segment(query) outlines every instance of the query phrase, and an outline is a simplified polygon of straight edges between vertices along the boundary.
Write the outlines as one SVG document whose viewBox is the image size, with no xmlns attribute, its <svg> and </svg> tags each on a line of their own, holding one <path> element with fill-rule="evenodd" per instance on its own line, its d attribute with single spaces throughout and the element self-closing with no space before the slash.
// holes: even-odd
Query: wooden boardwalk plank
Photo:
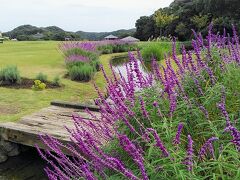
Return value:
<svg viewBox="0 0 240 180">
<path fill-rule="evenodd" d="M 56 138 L 65 144 L 70 143 L 70 135 L 67 131 L 65 127 L 67 127 L 70 129 L 74 128 L 74 124 L 72 118 L 72 114 L 78 115 L 85 119 L 97 124 L 100 122 L 92 117 L 82 109 L 67 108 L 55 106 L 50 106 L 28 116 L 23 117 L 20 121 L 16 122 L 12 122 L 4 123 L 0 124 L 0 135 L 3 140 L 34 147 L 37 143 L 37 145 L 42 148 L 46 148 L 45 147 L 39 138 L 39 134 L 43 135 L 46 134 L 50 135 Z M 91 112 L 98 118 L 100 117 L 100 113 L 96 111 Z"/>
</svg>

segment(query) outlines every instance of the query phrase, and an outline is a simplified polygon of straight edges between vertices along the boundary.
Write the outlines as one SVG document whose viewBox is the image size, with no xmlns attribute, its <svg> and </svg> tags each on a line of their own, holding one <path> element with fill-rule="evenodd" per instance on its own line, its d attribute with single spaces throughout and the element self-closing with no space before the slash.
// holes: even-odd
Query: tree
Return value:
<svg viewBox="0 0 240 180">
<path fill-rule="evenodd" d="M 199 31 L 206 27 L 209 23 L 209 19 L 208 15 L 201 15 L 203 16 L 199 15 L 199 16 L 196 15 L 192 17 L 191 20 L 196 27 L 198 31 Z"/>
<path fill-rule="evenodd" d="M 153 16 L 141 16 L 143 17 L 139 17 L 141 18 L 137 20 L 136 25 L 136 30 L 135 37 L 141 40 L 145 41 L 152 37 L 155 37 L 158 33 L 158 29 L 157 27 L 154 19 Z"/>
<path fill-rule="evenodd" d="M 157 27 L 161 28 L 160 29 L 160 38 L 163 34 L 163 31 L 166 26 L 170 24 L 176 19 L 177 19 L 177 16 L 176 16 L 172 14 L 169 15 L 166 13 L 167 9 L 159 9 L 159 10 L 155 12 L 154 16 Z"/>
<path fill-rule="evenodd" d="M 184 41 L 188 39 L 186 39 L 187 34 L 191 34 L 191 32 L 184 23 L 182 23 L 182 22 L 178 24 L 175 31 L 177 34 L 180 41 Z"/>
</svg>

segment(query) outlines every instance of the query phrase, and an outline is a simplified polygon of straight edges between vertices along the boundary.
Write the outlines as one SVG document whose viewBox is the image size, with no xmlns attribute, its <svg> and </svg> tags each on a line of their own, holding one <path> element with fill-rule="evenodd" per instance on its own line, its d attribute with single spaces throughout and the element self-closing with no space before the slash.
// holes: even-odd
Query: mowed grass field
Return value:
<svg viewBox="0 0 240 180">
<path fill-rule="evenodd" d="M 105 85 L 105 81 L 101 72 L 96 73 L 95 77 L 91 82 L 85 83 L 74 82 L 63 77 L 66 72 L 64 61 L 64 57 L 58 49 L 59 42 L 37 41 L 35 42 L 5 42 L 0 45 L 0 68 L 10 65 L 17 65 L 22 77 L 32 78 L 34 79 L 39 72 L 41 72 L 47 75 L 50 82 L 57 75 L 61 76 L 61 81 L 64 87 L 57 89 L 47 89 L 43 91 L 34 91 L 31 89 L 18 89 L 0 88 L 0 122 L 15 121 L 19 120 L 23 116 L 34 112 L 44 107 L 49 106 L 50 102 L 54 100 L 61 100 L 75 102 L 86 102 L 97 97 L 97 95 L 93 86 L 93 81 L 95 81 L 98 86 L 103 89 Z M 110 71 L 108 65 L 112 55 L 102 55 L 100 59 L 108 74 Z"/>
</svg>

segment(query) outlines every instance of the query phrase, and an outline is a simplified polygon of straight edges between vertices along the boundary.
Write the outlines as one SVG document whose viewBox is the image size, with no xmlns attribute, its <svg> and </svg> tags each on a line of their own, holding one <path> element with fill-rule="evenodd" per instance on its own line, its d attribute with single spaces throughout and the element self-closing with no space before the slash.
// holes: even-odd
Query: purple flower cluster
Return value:
<svg viewBox="0 0 240 180">
<path fill-rule="evenodd" d="M 227 131 L 231 132 L 231 137 L 232 135 L 233 139 L 231 142 L 235 145 L 239 152 L 240 152 L 240 131 L 238 131 L 235 127 L 231 126 L 228 127 L 224 130 Z"/>
<path fill-rule="evenodd" d="M 65 42 L 59 45 L 61 46 L 59 46 L 60 48 L 63 52 L 73 49 L 82 49 L 86 51 L 95 52 L 97 49 L 97 44 L 96 42 L 92 42 L 88 41 L 90 42 Z"/>
<path fill-rule="evenodd" d="M 89 59 L 91 58 L 80 55 L 71 55 L 67 57 L 66 56 L 66 61 L 65 59 L 66 63 L 73 62 L 88 62 L 91 60 Z"/>
<path fill-rule="evenodd" d="M 208 139 L 206 142 L 201 148 L 198 154 L 200 160 L 201 158 L 201 161 L 204 157 L 205 156 L 207 155 L 207 151 L 209 151 L 211 153 L 212 157 L 216 157 L 214 155 L 214 151 L 213 144 L 211 144 L 215 141 L 220 140 L 216 137 L 211 137 L 213 138 Z"/>
<path fill-rule="evenodd" d="M 175 160 L 172 156 L 173 151 L 182 146 L 177 146 L 184 142 L 183 123 L 179 123 L 178 128 L 176 133 L 163 130 L 159 124 L 154 124 L 152 117 L 156 117 L 169 123 L 174 120 L 179 121 L 174 116 L 181 104 L 177 100 L 182 99 L 192 108 L 190 99 L 182 84 L 186 76 L 193 77 L 194 86 L 190 88 L 195 88 L 199 96 L 204 96 L 204 87 L 201 86 L 201 82 L 211 82 L 206 85 L 213 86 L 217 80 L 214 69 L 210 65 L 212 58 L 212 49 L 217 46 L 224 49 L 225 54 L 222 60 L 222 64 L 233 63 L 231 62 L 239 63 L 240 58 L 239 47 L 239 40 L 234 29 L 234 38 L 232 39 L 225 36 L 213 35 L 210 30 L 207 39 L 207 45 L 204 44 L 203 37 L 199 34 L 195 33 L 196 40 L 193 43 L 194 51 L 187 51 L 183 46 L 182 57 L 178 56 L 176 52 L 176 43 L 173 41 L 173 49 L 172 56 L 166 56 L 164 65 L 159 66 L 154 58 L 152 63 L 154 75 L 150 73 L 144 74 L 140 71 L 140 66 L 137 59 L 144 63 L 139 51 L 137 55 L 129 52 L 129 63 L 126 65 L 127 77 L 122 76 L 121 71 L 117 74 L 110 65 L 113 76 L 109 78 L 102 67 L 101 68 L 107 83 L 106 88 L 108 98 L 106 99 L 100 89 L 95 85 L 99 98 L 96 102 L 100 109 L 100 116 L 94 115 L 91 111 L 87 110 L 86 111 L 94 121 L 88 120 L 73 114 L 75 129 L 68 129 L 73 144 L 69 145 L 64 145 L 54 138 L 47 136 L 41 136 L 43 143 L 50 148 L 44 152 L 38 149 L 40 154 L 48 163 L 52 167 L 45 169 L 50 179 L 66 179 L 73 178 L 96 179 L 100 176 L 104 179 L 106 179 L 106 168 L 127 179 L 139 180 L 142 179 L 146 180 L 150 178 L 148 174 L 148 167 L 156 170 L 159 166 L 164 171 L 164 166 L 158 164 L 152 168 L 147 155 L 149 144 L 159 152 L 162 156 L 158 156 L 165 162 Z M 221 101 L 218 106 L 225 118 L 227 123 L 226 131 L 231 133 L 232 138 L 232 142 L 240 151 L 240 135 L 239 130 L 231 125 L 229 116 L 226 110 L 225 99 L 225 93 L 223 93 Z M 80 48 L 90 52 L 95 51 L 99 45 L 120 44 L 127 42 L 115 41 L 105 41 L 101 42 L 87 42 L 81 43 L 75 42 L 63 44 L 61 48 L 65 50 Z M 106 153 L 103 149 L 104 145 L 111 144 L 112 140 L 117 140 L 117 145 L 134 164 L 138 168 L 138 172 L 131 170 L 132 166 L 128 166 L 121 156 L 114 156 L 110 153 Z M 192 136 L 188 135 L 188 142 L 186 154 L 181 160 L 190 172 L 194 169 L 194 164 L 193 133 Z M 199 151 L 198 156 L 202 160 L 210 153 L 214 159 L 214 151 L 213 142 L 217 141 L 218 137 L 212 137 L 206 141 Z M 148 101 L 146 97 L 142 95 L 142 90 L 153 88 L 158 82 L 162 90 L 155 101 Z M 77 55 L 67 57 L 69 61 L 79 61 L 88 62 L 89 60 L 85 57 Z M 199 102 L 194 102 L 209 120 L 211 113 Z M 173 144 L 166 142 L 166 138 L 160 137 L 160 134 L 166 133 L 169 139 L 174 137 Z M 72 154 L 73 158 L 68 158 L 62 151 L 62 149 L 66 150 Z M 149 107 L 156 108 L 159 116 L 155 116 Z M 159 103 L 167 102 L 167 109 Z M 160 111 L 159 104 L 162 106 Z M 196 148 L 196 140 L 194 144 Z M 97 173 L 99 176 L 95 177 Z"/>
<path fill-rule="evenodd" d="M 156 130 L 151 128 L 148 128 L 146 133 L 152 133 L 156 142 L 156 147 L 158 147 L 161 151 L 164 156 L 167 157 L 169 156 L 169 153 L 164 145 L 161 140 Z"/>
<path fill-rule="evenodd" d="M 183 123 L 180 123 L 178 126 L 178 128 L 175 138 L 173 142 L 174 145 L 179 145 L 180 143 L 180 138 L 183 127 Z"/>
<path fill-rule="evenodd" d="M 120 144 L 125 151 L 133 158 L 134 162 L 138 165 L 140 170 L 142 174 L 143 180 L 147 180 L 149 179 L 144 166 L 144 159 L 141 153 L 137 147 L 132 143 L 126 135 L 118 135 L 118 138 L 120 142 Z"/>
<path fill-rule="evenodd" d="M 193 167 L 193 156 L 194 152 L 193 147 L 193 141 L 191 136 L 189 134 L 188 137 L 188 142 L 187 155 L 183 163 L 186 165 L 187 165 L 188 171 L 192 171 Z"/>
</svg>

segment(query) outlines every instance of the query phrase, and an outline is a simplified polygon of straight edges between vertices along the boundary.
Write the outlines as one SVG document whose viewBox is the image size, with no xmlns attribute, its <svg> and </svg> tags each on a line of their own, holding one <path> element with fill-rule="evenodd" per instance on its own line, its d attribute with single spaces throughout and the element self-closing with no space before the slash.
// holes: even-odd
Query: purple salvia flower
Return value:
<svg viewBox="0 0 240 180">
<path fill-rule="evenodd" d="M 183 164 L 187 165 L 188 171 L 192 171 L 193 169 L 193 151 L 194 153 L 193 146 L 193 141 L 190 135 L 188 135 L 188 142 L 187 155 L 183 163 Z"/>
<path fill-rule="evenodd" d="M 156 130 L 151 128 L 149 128 L 145 131 L 148 131 L 145 133 L 152 133 L 154 138 L 156 142 L 156 146 L 160 149 L 164 156 L 167 157 L 169 156 L 169 153 L 166 148 L 163 144 Z"/>
<path fill-rule="evenodd" d="M 183 123 L 179 123 L 177 132 L 174 141 L 173 139 L 173 143 L 175 146 L 180 144 L 180 138 L 183 127 Z"/>
<path fill-rule="evenodd" d="M 209 114 L 207 110 L 203 105 L 199 105 L 199 109 L 203 112 L 207 120 L 208 118 L 209 120 Z"/>
<path fill-rule="evenodd" d="M 231 133 L 232 138 L 233 136 L 233 140 L 231 141 L 237 148 L 240 153 L 240 131 L 238 131 L 235 127 L 231 126 L 228 127 L 224 130 L 226 131 L 230 131 Z"/>
<path fill-rule="evenodd" d="M 187 63 L 188 65 L 187 58 L 187 53 L 184 45 L 182 45 L 182 65 L 185 70 L 187 69 Z"/>
<path fill-rule="evenodd" d="M 155 58 L 152 58 L 152 66 L 153 72 L 155 75 L 156 79 L 160 81 L 161 83 L 165 82 L 163 80 L 162 74 L 161 74 L 159 66 Z"/>
<path fill-rule="evenodd" d="M 214 151 L 212 145 L 213 142 L 219 140 L 217 137 L 213 137 L 209 139 L 206 141 L 206 142 L 201 148 L 198 154 L 199 158 L 200 159 L 202 160 L 204 156 L 208 155 L 207 154 L 207 150 L 209 150 L 213 156 Z"/>
<path fill-rule="evenodd" d="M 204 94 L 198 79 L 193 76 L 192 77 L 194 81 L 194 83 L 197 88 L 197 90 L 200 96 L 203 96 Z"/>
<path fill-rule="evenodd" d="M 65 58 L 67 59 L 65 61 L 67 65 L 67 63 L 76 62 L 88 62 L 91 60 L 89 58 L 81 55 L 71 55 Z"/>
<path fill-rule="evenodd" d="M 209 27 L 207 39 L 208 43 L 207 49 L 208 51 L 208 58 L 211 59 L 211 53 L 212 39 L 212 35 L 213 23 L 211 23 Z"/>
<path fill-rule="evenodd" d="M 147 110 L 146 110 L 144 101 L 142 97 L 140 95 L 139 100 L 140 100 L 141 110 L 144 117 L 145 118 L 149 119 L 149 116 Z"/>
<path fill-rule="evenodd" d="M 143 180 L 147 180 L 149 179 L 146 172 L 144 165 L 144 159 L 142 155 L 138 149 L 131 141 L 126 135 L 120 135 L 120 134 L 116 137 L 118 137 L 120 144 L 125 151 L 132 157 L 134 161 L 138 166 L 142 174 Z"/>
<path fill-rule="evenodd" d="M 173 56 L 172 54 L 173 59 L 177 65 L 179 69 L 181 75 L 182 74 L 184 73 L 184 70 L 182 66 L 178 57 L 177 58 L 176 45 L 176 39 L 174 38 L 172 46 L 172 50 Z"/>
<path fill-rule="evenodd" d="M 114 167 L 124 174 L 125 176 L 126 177 L 131 180 L 141 180 L 135 176 L 132 172 L 125 168 L 122 162 L 116 158 L 110 157 L 106 159 L 109 161 L 110 161 L 113 166 Z"/>
<path fill-rule="evenodd" d="M 196 41 L 191 42 L 193 43 L 195 53 L 197 57 L 198 67 L 200 68 L 204 68 L 207 72 L 210 78 L 212 84 L 215 84 L 215 78 L 213 74 L 213 72 L 203 61 L 201 57 L 201 52 L 200 48 L 197 44 Z"/>
<path fill-rule="evenodd" d="M 90 169 L 88 163 L 87 165 L 86 163 L 82 165 L 81 168 L 83 173 L 83 177 L 87 180 L 97 180 L 96 176 L 95 178 L 94 176 Z"/>
<path fill-rule="evenodd" d="M 226 120 L 226 127 L 232 126 L 231 125 L 231 123 L 230 118 L 226 109 L 225 103 L 226 105 L 226 96 L 224 87 L 223 86 L 222 91 L 221 102 L 218 104 L 217 105 L 218 107 L 221 111 Z"/>
<path fill-rule="evenodd" d="M 236 29 L 234 25 L 232 25 L 233 32 L 233 36 L 235 44 L 236 44 L 236 49 L 238 57 L 239 58 L 239 37 L 238 37 Z M 240 59 L 239 59 L 239 60 L 240 60 Z"/>
<path fill-rule="evenodd" d="M 159 105 L 157 101 L 154 101 L 153 104 L 154 107 L 157 108 L 158 115 L 162 118 L 163 118 L 163 115 L 159 107 Z"/>
</svg>

